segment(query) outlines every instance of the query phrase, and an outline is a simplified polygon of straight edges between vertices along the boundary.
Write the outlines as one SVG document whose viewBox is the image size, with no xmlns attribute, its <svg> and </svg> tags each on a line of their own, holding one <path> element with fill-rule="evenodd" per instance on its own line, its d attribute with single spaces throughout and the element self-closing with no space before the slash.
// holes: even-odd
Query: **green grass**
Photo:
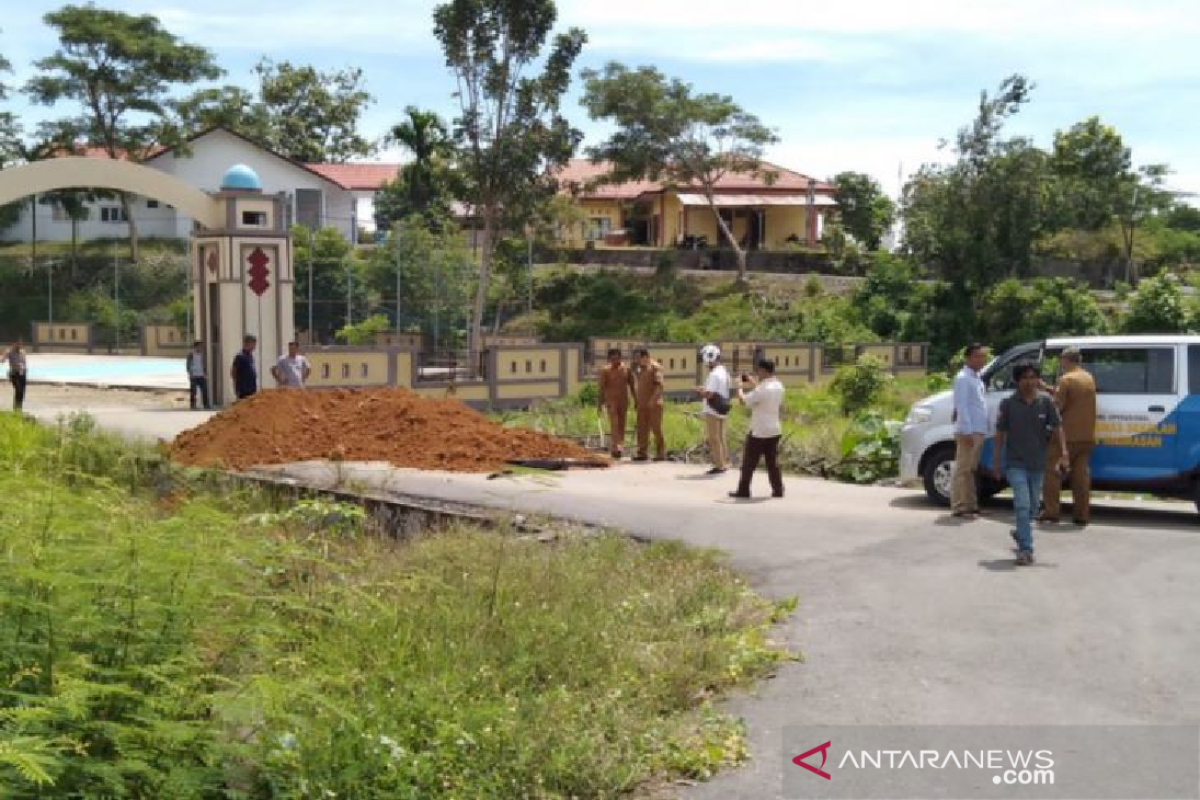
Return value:
<svg viewBox="0 0 1200 800">
<path fill-rule="evenodd" d="M 552 544 L 463 526 L 401 542 L 375 533 L 359 508 L 312 501 L 278 509 L 254 493 L 207 488 L 212 478 L 174 471 L 148 449 L 131 449 L 77 421 L 52 430 L 3 413 L 0 423 L 0 657 L 0 797 L 256 798 L 301 797 L 607 798 L 620 796 L 658 777 L 704 776 L 746 757 L 740 724 L 709 709 L 709 697 L 766 673 L 786 655 L 769 640 L 769 627 L 791 608 L 759 599 L 715 554 L 562 528 Z"/>
</svg>

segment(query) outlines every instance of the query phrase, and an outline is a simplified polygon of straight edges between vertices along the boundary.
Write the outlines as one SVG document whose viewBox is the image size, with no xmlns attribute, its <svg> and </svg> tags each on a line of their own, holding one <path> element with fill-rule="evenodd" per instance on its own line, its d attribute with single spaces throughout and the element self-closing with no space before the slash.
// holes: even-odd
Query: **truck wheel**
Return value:
<svg viewBox="0 0 1200 800">
<path fill-rule="evenodd" d="M 950 506 L 953 468 L 954 464 L 955 449 L 953 445 L 939 445 L 925 460 L 922 475 L 925 490 L 929 498 L 936 503 L 943 506 Z"/>
</svg>

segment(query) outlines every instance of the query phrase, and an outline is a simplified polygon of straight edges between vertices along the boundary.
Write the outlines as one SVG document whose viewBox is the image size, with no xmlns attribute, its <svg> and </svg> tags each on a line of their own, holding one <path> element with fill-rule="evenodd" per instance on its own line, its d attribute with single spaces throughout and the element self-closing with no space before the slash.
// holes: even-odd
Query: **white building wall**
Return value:
<svg viewBox="0 0 1200 800">
<path fill-rule="evenodd" d="M 284 159 L 277 157 L 226 131 L 217 130 L 191 142 L 189 156 L 181 157 L 172 152 L 146 162 L 146 166 L 159 169 L 205 191 L 218 192 L 221 179 L 230 166 L 242 163 L 254 170 L 262 182 L 264 194 L 285 193 L 288 197 L 287 205 L 291 209 L 293 192 L 299 188 L 320 190 L 324 195 L 325 225 L 335 227 L 351 241 L 355 235 L 354 194 L 374 196 L 370 193 L 352 193 Z M 192 220 L 164 205 L 149 209 L 146 198 L 137 198 L 133 206 L 134 217 L 141 237 L 188 238 L 193 226 Z M 89 219 L 78 224 L 79 240 L 127 236 L 127 224 L 101 221 L 100 206 L 120 206 L 116 199 L 91 204 Z M 71 241 L 71 225 L 68 220 L 54 220 L 51 206 L 38 204 L 37 237 L 40 241 Z M 10 241 L 32 241 L 30 208 L 27 203 L 17 224 L 0 233 L 0 239 Z M 359 200 L 359 222 L 373 221 L 373 211 Z M 363 208 L 367 208 L 367 217 L 363 217 Z"/>
</svg>

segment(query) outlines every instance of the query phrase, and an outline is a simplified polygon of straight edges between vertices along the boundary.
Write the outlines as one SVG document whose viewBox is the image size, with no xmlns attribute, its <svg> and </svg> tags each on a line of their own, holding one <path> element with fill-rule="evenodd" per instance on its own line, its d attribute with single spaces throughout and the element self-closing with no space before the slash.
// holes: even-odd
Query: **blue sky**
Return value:
<svg viewBox="0 0 1200 800">
<path fill-rule="evenodd" d="M 1004 4 L 974 0 L 843 0 L 828 4 L 783 0 L 559 0 L 560 24 L 582 26 L 591 36 L 580 66 L 599 66 L 609 60 L 653 65 L 706 91 L 726 92 L 777 130 L 782 140 L 768 155 L 778 163 L 822 178 L 849 168 L 871 173 L 894 193 L 901 173 L 943 156 L 937 145 L 972 118 L 979 94 L 1013 72 L 1028 74 L 1038 85 L 1031 102 L 1010 128 L 1047 145 L 1056 131 L 1093 114 L 1116 126 L 1133 150 L 1135 163 L 1166 162 L 1174 168 L 1171 187 L 1200 194 L 1200 61 L 1194 52 L 1200 39 L 1200 18 L 1193 0 L 1010 0 Z M 104 5 L 132 12 L 156 14 L 175 34 L 211 49 L 228 72 L 227 82 L 250 83 L 250 67 L 262 56 L 325 67 L 362 66 L 375 99 L 362 124 L 368 136 L 381 136 L 408 103 L 454 115 L 453 85 L 431 33 L 432 0 L 256 0 L 205 0 L 115 0 Z M 37 0 L 10 3 L 0 25 L 0 49 L 14 64 L 13 84 L 29 77 L 31 60 L 51 52 L 55 41 L 40 17 L 61 4 Z M 573 95 L 566 110 L 591 138 L 603 132 L 589 121 Z M 10 101 L 31 123 L 50 113 L 43 109 L 30 109 L 19 96 Z"/>
</svg>

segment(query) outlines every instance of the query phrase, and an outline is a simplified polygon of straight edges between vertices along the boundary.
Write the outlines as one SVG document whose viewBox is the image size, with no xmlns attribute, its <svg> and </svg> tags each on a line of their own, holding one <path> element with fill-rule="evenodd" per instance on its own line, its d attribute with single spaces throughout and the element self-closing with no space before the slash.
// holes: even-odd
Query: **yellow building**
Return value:
<svg viewBox="0 0 1200 800">
<path fill-rule="evenodd" d="M 574 198 L 581 219 L 563 228 L 559 234 L 561 244 L 573 247 L 593 246 L 706 247 L 728 247 L 708 200 L 697 187 L 671 187 L 648 181 L 614 184 L 598 183 L 609 170 L 607 163 L 594 164 L 586 160 L 572 160 L 558 177 L 564 192 Z M 740 246 L 752 250 L 778 250 L 792 243 L 816 245 L 827 216 L 837 208 L 832 185 L 782 167 L 765 163 L 769 177 L 735 173 L 727 175 L 718 182 L 714 196 L 715 205 Z"/>
</svg>

